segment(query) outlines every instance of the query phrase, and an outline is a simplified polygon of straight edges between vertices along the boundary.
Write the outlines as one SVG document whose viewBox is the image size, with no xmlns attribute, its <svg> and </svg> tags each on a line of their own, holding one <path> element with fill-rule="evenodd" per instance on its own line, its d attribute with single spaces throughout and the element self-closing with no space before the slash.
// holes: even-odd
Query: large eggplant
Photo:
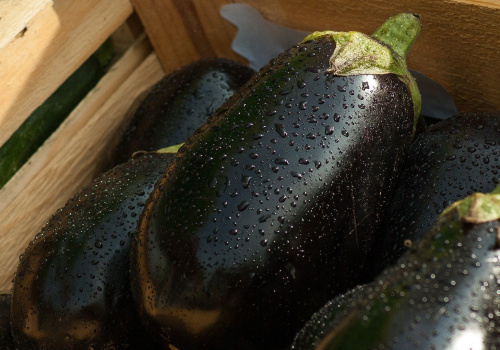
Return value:
<svg viewBox="0 0 500 350">
<path fill-rule="evenodd" d="M 450 204 L 475 192 L 491 192 L 500 181 L 500 114 L 469 113 L 457 115 L 433 125 L 415 139 L 411 146 L 402 168 L 402 172 L 387 210 L 388 216 L 374 249 L 373 254 L 381 264 L 372 264 L 378 268 L 373 271 L 373 276 L 392 264 L 434 224 L 442 210 Z"/>
<path fill-rule="evenodd" d="M 309 350 L 331 350 L 342 349 L 371 350 L 375 349 L 398 350 L 431 349 L 449 350 L 468 349 L 500 350 L 500 186 L 493 193 L 487 194 L 476 193 L 449 206 L 442 214 L 430 231 L 392 266 L 388 268 L 375 280 L 327 303 L 321 310 L 317 312 L 297 335 L 292 349 Z"/>
<path fill-rule="evenodd" d="M 139 155 L 99 176 L 78 193 L 53 215 L 21 256 L 14 281 L 11 312 L 12 332 L 17 349 L 136 349 L 155 348 L 154 344 L 144 330 L 135 311 L 130 289 L 129 260 L 132 237 L 145 201 L 172 157 L 171 153 L 153 152 Z"/>
<path fill-rule="evenodd" d="M 174 71 L 156 83 L 135 112 L 116 149 L 112 158 L 115 165 L 128 160 L 135 151 L 152 151 L 182 143 L 199 127 L 241 86 L 255 73 L 251 68 L 240 63 L 225 58 L 210 58 L 193 62 Z"/>
<path fill-rule="evenodd" d="M 239 90 L 184 144 L 151 195 L 140 220 L 137 237 L 133 244 L 131 272 L 134 297 L 144 324 L 167 347 L 183 349 L 275 349 L 289 346 L 295 333 L 314 311 L 330 298 L 356 284 L 384 204 L 392 189 L 399 164 L 410 143 L 420 107 L 419 93 L 413 80 L 407 71 L 404 58 L 420 29 L 419 18 L 412 14 L 402 14 L 389 19 L 372 37 L 356 32 L 328 32 L 314 33 L 264 66 L 243 88 Z"/>
</svg>

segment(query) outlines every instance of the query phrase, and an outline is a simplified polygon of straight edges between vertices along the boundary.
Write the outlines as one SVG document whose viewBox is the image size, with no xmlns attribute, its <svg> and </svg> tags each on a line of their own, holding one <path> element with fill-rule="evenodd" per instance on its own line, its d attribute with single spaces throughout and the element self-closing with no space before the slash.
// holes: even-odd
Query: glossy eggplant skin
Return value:
<svg viewBox="0 0 500 350">
<path fill-rule="evenodd" d="M 450 350 L 457 349 L 486 349 L 491 350 L 500 348 L 500 258 L 500 223 L 498 219 L 485 222 L 472 223 L 462 220 L 455 211 L 446 214 L 422 237 L 420 241 L 402 256 L 395 265 L 384 270 L 380 276 L 373 281 L 329 302 L 313 316 L 296 336 L 292 349 L 306 350 L 310 349 L 321 350 L 349 349 L 366 350 L 378 349 L 397 350 L 432 349 Z"/>
<path fill-rule="evenodd" d="M 150 153 L 137 156 L 101 175 L 85 187 L 53 215 L 21 256 L 14 282 L 11 312 L 12 331 L 17 349 L 134 349 L 155 348 L 141 325 L 134 308 L 130 287 L 129 265 L 132 236 L 145 202 L 155 183 L 161 176 L 173 154 Z"/>
<path fill-rule="evenodd" d="M 115 165 L 125 161 L 136 151 L 155 151 L 162 148 L 183 143 L 199 127 L 241 86 L 255 73 L 251 68 L 238 62 L 222 58 L 210 58 L 197 61 L 178 69 L 166 76 L 154 85 L 133 116 L 112 158 Z"/>
<path fill-rule="evenodd" d="M 315 310 L 333 296 L 356 285 L 383 206 L 395 180 L 397 166 L 411 141 L 414 121 L 413 103 L 405 84 L 393 74 L 338 77 L 327 72 L 329 59 L 335 48 L 335 42 L 323 37 L 294 46 L 273 60 L 232 97 L 185 143 L 152 194 L 141 217 L 137 239 L 133 242 L 131 271 L 134 297 L 143 322 L 152 334 L 158 334 L 164 345 L 184 349 L 279 349 L 290 345 L 294 335 Z"/>
<path fill-rule="evenodd" d="M 375 243 L 373 255 L 381 263 L 373 273 L 375 275 L 392 264 L 415 242 L 433 226 L 442 210 L 450 204 L 475 192 L 491 192 L 500 181 L 500 114 L 469 113 L 456 115 L 446 120 L 433 125 L 415 139 L 410 148 L 402 168 L 402 172 L 387 210 L 388 216 L 378 242 Z"/>
<path fill-rule="evenodd" d="M 11 334 L 10 317 L 11 295 L 7 293 L 1 293 L 0 296 L 0 350 L 13 350 L 15 349 Z"/>
</svg>

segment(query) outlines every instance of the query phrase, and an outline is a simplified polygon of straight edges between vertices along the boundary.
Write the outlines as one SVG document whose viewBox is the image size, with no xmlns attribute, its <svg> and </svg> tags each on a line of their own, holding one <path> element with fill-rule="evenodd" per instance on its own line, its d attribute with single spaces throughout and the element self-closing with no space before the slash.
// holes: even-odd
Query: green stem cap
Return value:
<svg viewBox="0 0 500 350">
<path fill-rule="evenodd" d="M 388 19 L 370 36 L 357 32 L 340 32 L 330 31 L 316 32 L 306 36 L 303 41 L 312 40 L 325 36 L 329 36 L 335 41 L 336 47 L 330 59 L 329 72 L 341 76 L 347 76 L 367 74 L 396 74 L 409 88 L 413 103 L 414 111 L 414 131 L 420 114 L 421 108 L 421 96 L 415 80 L 410 74 L 406 65 L 406 57 L 420 31 L 420 16 L 410 13 L 402 13 Z"/>
<path fill-rule="evenodd" d="M 177 153 L 180 148 L 185 144 L 183 143 L 175 145 L 174 145 L 163 148 L 156 151 L 158 153 Z"/>
<path fill-rule="evenodd" d="M 453 210 L 457 211 L 460 219 L 465 222 L 478 224 L 500 219 L 500 184 L 491 192 L 486 194 L 480 193 L 474 193 L 463 199 L 453 203 L 444 210 L 440 215 L 440 217 L 445 216 Z"/>
</svg>

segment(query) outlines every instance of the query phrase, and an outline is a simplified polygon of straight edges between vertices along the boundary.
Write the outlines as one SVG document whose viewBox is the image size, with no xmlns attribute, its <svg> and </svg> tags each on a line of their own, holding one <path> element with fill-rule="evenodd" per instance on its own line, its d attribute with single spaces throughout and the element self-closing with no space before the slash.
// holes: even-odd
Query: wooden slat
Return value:
<svg viewBox="0 0 500 350">
<path fill-rule="evenodd" d="M 484 7 L 489 7 L 495 9 L 500 9 L 500 1 L 498 0 L 451 0 L 451 1 L 464 3 L 466 4 Z"/>
<path fill-rule="evenodd" d="M 222 18 L 219 13 L 221 5 L 216 3 L 221 3 L 221 1 L 219 0 L 214 2 L 210 1 L 193 1 L 193 7 L 194 11 L 190 16 L 195 17 L 202 27 L 206 37 L 207 45 L 210 45 L 212 51 L 219 57 L 224 57 L 239 61 L 247 65 L 247 61 L 237 54 L 231 49 L 231 43 L 236 34 L 236 30 L 232 23 L 229 22 Z"/>
<path fill-rule="evenodd" d="M 4 0 L 0 2 L 0 49 L 4 47 L 9 42 L 14 39 L 18 35 L 23 35 L 23 30 L 27 25 L 38 13 L 42 9 L 46 6 L 52 4 L 52 0 Z"/>
<path fill-rule="evenodd" d="M 202 57 L 206 44 L 194 42 L 193 38 L 200 34 L 200 28 L 194 28 L 189 26 L 187 22 L 192 11 L 190 7 L 185 6 L 190 5 L 190 1 L 178 0 L 131 0 L 134 7 L 145 27 L 157 55 L 162 58 L 161 63 L 164 69 L 167 73 Z"/>
<path fill-rule="evenodd" d="M 164 74 L 158 61 L 148 41 L 144 39 L 133 46 L 79 105 L 61 126 L 35 154 L 31 159 L 0 191 L 0 211 L 2 219 L 0 223 L 0 290 L 8 290 L 18 261 L 18 257 L 53 212 L 64 205 L 69 198 L 96 175 L 109 148 L 117 139 L 117 133 L 127 121 L 124 116 L 139 94 L 160 79 Z"/>
<path fill-rule="evenodd" d="M 141 35 L 144 35 L 144 28 L 142 25 L 135 12 L 123 23 L 123 24 L 119 26 L 111 36 L 113 47 L 115 54 L 114 60 L 118 59 Z"/>
<path fill-rule="evenodd" d="M 0 51 L 0 85 L 2 89 L 0 96 L 0 145 L 2 145 L 28 116 L 55 91 L 57 87 L 89 57 L 115 30 L 122 23 L 129 17 L 133 10 L 129 0 L 91 0 L 83 1 L 61 0 L 54 0 L 53 6 L 47 6 L 40 11 L 27 26 L 27 30 L 23 34 L 12 41 Z"/>
<path fill-rule="evenodd" d="M 229 45 L 237 30 L 220 17 L 219 10 L 222 5 L 234 2 L 246 3 L 258 9 L 264 17 L 276 23 L 297 29 L 309 31 L 330 29 L 343 31 L 354 30 L 371 33 L 387 18 L 400 12 L 413 12 L 421 15 L 422 31 L 408 58 L 408 65 L 442 84 L 452 94 L 460 112 L 500 110 L 500 61 L 497 53 L 500 46 L 500 0 L 464 0 L 454 1 L 432 0 L 403 0 L 396 2 L 365 0 L 356 1 L 318 0 L 307 4 L 301 0 L 211 0 L 132 0 L 141 18 L 164 67 L 187 62 L 196 58 L 215 54 L 230 58 L 235 57 Z M 182 28 L 173 30 L 169 18 L 163 17 L 165 11 L 175 15 L 184 14 L 182 22 L 177 17 L 174 25 Z M 190 48 L 186 52 L 176 49 L 184 45 Z M 163 37 L 169 37 L 167 41 L 162 41 Z"/>
</svg>

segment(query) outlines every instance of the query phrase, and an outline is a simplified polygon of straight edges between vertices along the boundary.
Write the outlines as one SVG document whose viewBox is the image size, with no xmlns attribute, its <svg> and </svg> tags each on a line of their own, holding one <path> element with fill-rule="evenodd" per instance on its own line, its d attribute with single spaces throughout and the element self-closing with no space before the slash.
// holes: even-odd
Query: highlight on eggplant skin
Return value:
<svg viewBox="0 0 500 350">
<path fill-rule="evenodd" d="M 497 191 L 489 206 L 471 204 L 465 215 L 459 207 L 451 207 L 423 237 L 392 266 L 386 269 L 373 281 L 329 302 L 314 315 L 297 335 L 291 349 L 304 350 L 312 349 L 319 350 L 353 349 L 362 350 L 382 349 L 393 350 L 438 349 L 446 350 L 465 349 L 500 349 L 500 221 L 500 196 Z M 466 218 L 473 211 L 479 212 L 475 219 Z M 463 201 L 475 200 L 475 193 Z M 483 214 L 491 217 L 477 220 Z"/>
<path fill-rule="evenodd" d="M 290 345 L 294 335 L 313 312 L 329 299 L 357 284 L 366 255 L 380 221 L 381 207 L 385 204 L 394 183 L 398 167 L 412 139 L 416 110 L 409 87 L 395 74 L 362 74 L 343 77 L 329 72 L 329 61 L 337 45 L 327 34 L 301 43 L 288 50 L 268 64 L 220 108 L 212 118 L 188 139 L 149 198 L 138 227 L 137 239 L 133 241 L 131 270 L 133 295 L 144 325 L 164 346 L 182 349 L 282 349 Z"/>
<path fill-rule="evenodd" d="M 459 114 L 431 126 L 413 141 L 405 160 L 394 193 L 386 210 L 389 214 L 373 249 L 372 256 L 376 257 L 379 264 L 374 264 L 374 274 L 391 265 L 407 250 L 410 244 L 415 244 L 421 236 L 427 232 L 437 220 L 440 212 L 450 204 L 475 192 L 491 192 L 500 181 L 500 113 L 467 113 Z"/>
<path fill-rule="evenodd" d="M 176 70 L 164 77 L 153 86 L 134 114 L 112 156 L 113 165 L 126 161 L 135 151 L 154 151 L 166 147 L 183 143 L 199 127 L 240 87 L 256 72 L 244 64 L 229 59 L 221 58 L 208 58 L 195 61 Z"/>
<path fill-rule="evenodd" d="M 149 194 L 173 155 L 163 153 L 151 152 L 146 154 L 141 154 L 99 176 L 81 190 L 53 215 L 21 256 L 14 280 L 10 317 L 12 326 L 12 333 L 17 349 L 110 349 L 125 348 L 130 349 L 155 348 L 136 314 L 130 289 L 129 263 L 130 247 L 140 213 Z"/>
</svg>

